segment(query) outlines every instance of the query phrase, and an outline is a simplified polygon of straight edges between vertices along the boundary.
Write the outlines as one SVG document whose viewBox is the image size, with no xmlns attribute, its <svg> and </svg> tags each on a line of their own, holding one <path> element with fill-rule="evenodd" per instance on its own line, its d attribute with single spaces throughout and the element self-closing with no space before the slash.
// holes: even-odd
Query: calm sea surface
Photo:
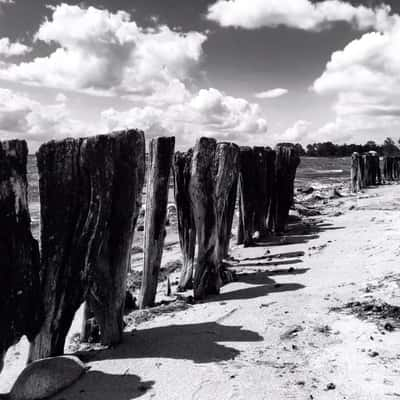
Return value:
<svg viewBox="0 0 400 400">
<path fill-rule="evenodd" d="M 312 186 L 317 188 L 331 184 L 338 184 L 349 181 L 350 175 L 350 158 L 319 158 L 303 157 L 297 173 L 296 186 Z M 29 192 L 30 209 L 33 235 L 37 238 L 39 237 L 40 209 L 39 197 L 38 176 L 35 156 L 30 156 L 28 160 L 28 170 Z"/>
</svg>

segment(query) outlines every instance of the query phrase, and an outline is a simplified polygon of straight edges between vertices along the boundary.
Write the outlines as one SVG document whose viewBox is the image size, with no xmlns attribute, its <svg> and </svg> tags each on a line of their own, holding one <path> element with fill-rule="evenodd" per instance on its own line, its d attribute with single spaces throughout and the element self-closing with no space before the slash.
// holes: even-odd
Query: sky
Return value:
<svg viewBox="0 0 400 400">
<path fill-rule="evenodd" d="M 175 135 L 178 148 L 192 147 L 197 137 L 207 136 L 244 145 L 272 145 L 285 140 L 304 144 L 331 140 L 338 143 L 363 143 L 370 139 L 381 143 L 388 136 L 398 139 L 400 135 L 400 1 L 285 0 L 89 0 L 84 2 L 45 0 L 0 0 L 0 139 L 27 139 L 31 153 L 48 140 L 92 135 L 130 128 L 144 129 L 147 138 L 163 135 Z"/>
</svg>

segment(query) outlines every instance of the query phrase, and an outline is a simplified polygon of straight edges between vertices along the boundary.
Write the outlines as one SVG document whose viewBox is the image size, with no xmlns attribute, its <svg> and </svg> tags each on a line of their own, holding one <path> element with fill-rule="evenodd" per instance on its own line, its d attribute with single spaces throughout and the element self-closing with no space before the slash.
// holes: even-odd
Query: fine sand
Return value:
<svg viewBox="0 0 400 400">
<path fill-rule="evenodd" d="M 137 312 L 131 315 L 123 344 L 114 349 L 81 353 L 91 370 L 73 386 L 53 398 L 60 400 L 81 400 L 180 399 L 206 400 L 243 399 L 247 400 L 268 399 L 332 399 L 363 400 L 400 398 L 400 327 L 398 322 L 380 314 L 381 308 L 376 308 L 376 313 L 365 307 L 367 319 L 341 308 L 350 302 L 366 302 L 383 301 L 393 305 L 400 305 L 400 267 L 400 185 L 390 185 L 368 190 L 357 196 L 350 195 L 328 200 L 321 198 L 310 203 L 322 210 L 322 215 L 310 217 L 291 225 L 289 235 L 262 246 L 247 248 L 233 246 L 231 263 L 238 275 L 238 281 L 223 287 L 221 295 L 191 306 L 182 301 L 158 308 L 171 311 L 152 315 Z M 26 351 L 26 341 L 9 350 L 4 372 L 0 377 L 0 391 L 8 390 L 22 366 Z M 163 261 L 179 259 L 179 250 L 175 237 Z M 160 287 L 160 294 L 165 293 L 165 281 Z M 72 331 L 79 329 L 79 317 Z"/>
</svg>

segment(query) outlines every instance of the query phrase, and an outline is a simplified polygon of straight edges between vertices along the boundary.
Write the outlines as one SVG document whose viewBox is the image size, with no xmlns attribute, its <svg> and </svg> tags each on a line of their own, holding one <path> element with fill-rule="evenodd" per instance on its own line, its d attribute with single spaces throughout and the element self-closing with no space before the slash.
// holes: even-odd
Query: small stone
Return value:
<svg viewBox="0 0 400 400">
<path fill-rule="evenodd" d="M 391 332 L 395 330 L 394 326 L 389 322 L 387 322 L 386 324 L 385 322 L 384 329 L 387 331 Z"/>
<path fill-rule="evenodd" d="M 81 377 L 87 369 L 85 365 L 76 357 L 72 356 L 64 356 L 60 357 L 48 358 L 33 362 L 25 368 L 14 384 L 9 395 L 9 400 L 38 400 L 47 398 L 52 396 L 71 385 Z"/>
<path fill-rule="evenodd" d="M 335 384 L 331 382 L 331 383 L 328 384 L 326 388 L 326 391 L 333 390 L 334 390 L 336 389 L 336 385 Z"/>
</svg>

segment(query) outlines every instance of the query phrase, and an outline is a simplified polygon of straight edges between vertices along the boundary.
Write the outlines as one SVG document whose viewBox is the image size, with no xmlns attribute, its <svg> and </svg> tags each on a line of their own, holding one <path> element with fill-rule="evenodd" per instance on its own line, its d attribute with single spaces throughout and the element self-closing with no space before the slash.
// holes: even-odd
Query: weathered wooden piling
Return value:
<svg viewBox="0 0 400 400">
<path fill-rule="evenodd" d="M 102 344 L 107 345 L 118 343 L 122 336 L 126 280 L 130 257 L 130 252 L 144 177 L 145 161 L 145 146 L 143 133 L 134 130 L 76 140 L 68 139 L 58 142 L 53 141 L 41 146 L 37 155 L 41 201 L 41 233 L 43 292 L 45 319 L 41 329 L 31 345 L 30 360 L 63 354 L 65 338 L 77 310 L 85 299 L 100 326 Z"/>
<path fill-rule="evenodd" d="M 275 186 L 269 214 L 268 217 L 268 225 L 276 234 L 280 234 L 284 232 L 288 217 L 290 208 L 293 204 L 294 188 L 294 182 L 297 168 L 300 163 L 300 158 L 294 146 L 290 144 L 280 144 L 275 149 L 276 153 L 275 166 Z"/>
<path fill-rule="evenodd" d="M 359 153 L 355 152 L 352 154 L 351 163 L 351 190 L 354 194 L 355 193 L 359 192 L 361 189 L 361 182 L 360 161 L 360 157 Z"/>
<path fill-rule="evenodd" d="M 238 239 L 238 244 L 244 244 L 244 246 L 250 246 L 253 242 L 254 224 L 257 193 L 257 175 L 255 174 L 256 168 L 256 161 L 253 149 L 249 147 L 240 147 L 239 168 L 240 205 L 240 221 L 241 225 L 240 229 L 242 229 L 241 235 L 243 239 L 242 241 Z"/>
<path fill-rule="evenodd" d="M 268 208 L 267 204 L 268 198 L 268 191 L 267 187 L 268 183 L 267 179 L 268 169 L 267 152 L 264 147 L 253 147 L 253 155 L 255 162 L 255 168 L 252 173 L 255 175 L 256 187 L 256 194 L 254 198 L 254 219 L 252 237 L 254 233 L 259 238 L 265 238 L 267 235 L 267 228 L 266 221 Z"/>
<path fill-rule="evenodd" d="M 173 168 L 174 174 L 174 193 L 177 211 L 178 227 L 180 245 L 183 257 L 183 265 L 177 290 L 182 291 L 193 288 L 193 279 L 194 263 L 196 240 L 196 229 L 193 214 L 189 191 L 189 185 L 190 181 L 193 150 L 191 149 L 187 152 L 176 152 L 174 158 L 174 164 Z"/>
<path fill-rule="evenodd" d="M 8 348 L 18 342 L 24 334 L 31 341 L 39 330 L 42 319 L 42 312 L 40 298 L 40 264 L 39 249 L 37 241 L 33 239 L 30 228 L 30 217 L 28 205 L 27 162 L 28 149 L 25 141 L 14 140 L 0 142 L 0 313 L 1 317 L 0 330 L 0 372 L 3 366 L 3 357 Z"/>
<path fill-rule="evenodd" d="M 386 182 L 397 181 L 400 179 L 400 157 L 398 156 L 385 156 L 383 162 L 383 177 Z"/>
<path fill-rule="evenodd" d="M 222 283 L 222 262 L 228 251 L 234 211 L 236 200 L 236 190 L 238 171 L 239 147 L 232 143 L 217 143 L 214 139 L 202 137 L 198 140 L 193 153 L 191 174 L 189 186 L 189 190 L 198 243 L 198 251 L 193 284 L 195 299 L 201 299 L 210 294 L 218 294 Z"/>
<path fill-rule="evenodd" d="M 215 198 L 217 233 L 216 262 L 219 267 L 222 261 L 228 254 L 231 233 L 236 200 L 239 163 L 238 165 L 240 148 L 235 144 L 231 143 L 217 143 L 216 154 L 215 153 L 217 169 L 215 179 Z"/>
<path fill-rule="evenodd" d="M 147 177 L 147 186 L 144 247 L 144 265 L 142 283 L 139 300 L 139 308 L 145 308 L 150 307 L 154 305 L 157 289 L 160 268 L 165 236 L 165 224 L 167 211 L 170 174 L 174 152 L 175 141 L 175 137 L 159 137 L 151 140 L 150 145 L 150 168 Z"/>
<path fill-rule="evenodd" d="M 208 294 L 217 294 L 220 286 L 218 272 L 218 267 L 215 263 L 214 257 L 217 240 L 216 217 L 214 191 L 216 171 L 215 159 L 215 155 L 217 143 L 215 139 L 202 137 L 198 139 L 194 148 L 192 161 L 191 176 L 189 186 L 189 190 L 196 229 L 198 248 L 197 260 L 195 268 L 193 286 L 194 284 L 194 295 L 196 299 L 202 299 Z"/>
</svg>

